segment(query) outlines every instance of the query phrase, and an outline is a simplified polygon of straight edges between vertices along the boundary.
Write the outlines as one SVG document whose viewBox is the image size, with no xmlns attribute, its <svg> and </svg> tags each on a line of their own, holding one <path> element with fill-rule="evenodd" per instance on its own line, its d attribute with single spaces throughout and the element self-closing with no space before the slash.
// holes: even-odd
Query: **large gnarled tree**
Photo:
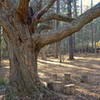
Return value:
<svg viewBox="0 0 100 100">
<path fill-rule="evenodd" d="M 0 26 L 2 26 L 4 30 L 3 36 L 7 42 L 9 50 L 10 68 L 10 87 L 6 90 L 8 90 L 8 97 L 10 98 L 11 94 L 9 93 L 13 93 L 13 95 L 20 97 L 26 96 L 31 97 L 31 100 L 45 100 L 45 95 L 48 94 L 48 90 L 42 86 L 42 85 L 39 79 L 37 69 L 37 57 L 41 48 L 42 48 L 46 45 L 59 41 L 67 37 L 80 30 L 84 25 L 89 23 L 90 22 L 94 19 L 98 17 L 100 17 L 100 3 L 99 3 L 95 6 L 80 16 L 74 19 L 70 18 L 67 16 L 58 15 L 53 13 L 51 13 L 46 16 L 44 16 L 55 2 L 57 1 L 55 0 L 49 0 L 47 5 L 42 8 L 37 10 L 36 3 L 37 5 L 37 6 L 43 1 L 41 0 L 32 0 L 35 2 L 34 13 L 31 17 L 30 16 L 30 12 L 31 10 L 29 6 L 30 0 L 19 0 L 18 5 L 16 6 L 10 1 L 12 0 L 0 0 Z M 41 35 L 39 31 L 38 32 L 40 23 L 41 25 L 48 20 L 55 20 L 62 21 L 66 22 L 66 25 L 62 27 L 55 31 L 51 32 L 47 35 Z M 44 29 L 51 29 L 51 27 L 44 25 L 43 26 L 41 30 Z M 16 99 L 9 99 L 11 100 L 15 100 Z M 27 21 L 29 21 L 29 17 L 30 18 L 30 22 Z"/>
</svg>

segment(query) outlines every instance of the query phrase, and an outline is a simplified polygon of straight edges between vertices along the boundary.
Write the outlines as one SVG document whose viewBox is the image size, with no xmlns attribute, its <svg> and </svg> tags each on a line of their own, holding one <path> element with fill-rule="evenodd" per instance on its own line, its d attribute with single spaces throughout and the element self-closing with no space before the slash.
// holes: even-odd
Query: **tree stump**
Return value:
<svg viewBox="0 0 100 100">
<path fill-rule="evenodd" d="M 54 81 L 52 82 L 48 82 L 47 87 L 51 90 L 58 92 L 62 92 L 62 90 L 64 86 L 62 82 L 58 81 Z"/>
<path fill-rule="evenodd" d="M 0 100 L 5 100 L 5 96 L 4 95 L 0 95 Z"/>
<path fill-rule="evenodd" d="M 69 73 L 65 74 L 64 75 L 64 83 L 67 83 L 71 81 L 71 74 Z"/>
<path fill-rule="evenodd" d="M 57 74 L 53 74 L 52 77 L 53 75 L 53 80 L 56 81 L 57 81 Z"/>
<path fill-rule="evenodd" d="M 68 95 L 72 95 L 75 94 L 75 84 L 68 84 L 70 85 L 65 85 L 63 89 L 63 93 Z"/>
<path fill-rule="evenodd" d="M 47 87 L 47 82 L 42 82 L 43 86 Z"/>
<path fill-rule="evenodd" d="M 86 75 L 81 75 L 81 77 L 80 81 L 83 83 L 88 82 L 88 76 Z"/>
</svg>

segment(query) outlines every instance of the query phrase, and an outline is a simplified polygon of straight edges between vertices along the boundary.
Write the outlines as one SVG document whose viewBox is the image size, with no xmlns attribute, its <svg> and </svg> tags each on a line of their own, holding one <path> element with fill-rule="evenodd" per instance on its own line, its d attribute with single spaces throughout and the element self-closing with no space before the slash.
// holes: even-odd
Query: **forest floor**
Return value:
<svg viewBox="0 0 100 100">
<path fill-rule="evenodd" d="M 72 83 L 76 85 L 76 93 L 74 95 L 70 95 L 68 96 L 68 100 L 100 100 L 100 54 L 95 55 L 93 54 L 90 54 L 86 55 L 81 55 L 75 56 L 75 60 L 72 61 L 68 60 L 68 57 L 64 56 L 65 57 L 65 61 L 63 63 L 59 63 L 59 59 L 56 59 L 52 57 L 47 58 L 47 60 L 44 60 L 38 59 L 38 69 L 39 75 L 42 81 L 43 81 L 47 82 L 52 80 L 52 76 L 53 74 L 57 74 L 58 75 L 58 79 L 61 80 L 63 79 L 64 74 L 69 73 L 71 74 Z M 7 60 L 3 60 L 1 61 L 0 72 L 0 80 L 1 82 L 2 78 L 7 77 L 9 74 L 9 61 Z M 80 77 L 83 75 L 87 75 L 89 80 L 87 80 L 89 81 L 84 83 L 80 82 Z M 0 99 L 4 93 L 3 94 L 1 87 L 0 90 Z"/>
</svg>

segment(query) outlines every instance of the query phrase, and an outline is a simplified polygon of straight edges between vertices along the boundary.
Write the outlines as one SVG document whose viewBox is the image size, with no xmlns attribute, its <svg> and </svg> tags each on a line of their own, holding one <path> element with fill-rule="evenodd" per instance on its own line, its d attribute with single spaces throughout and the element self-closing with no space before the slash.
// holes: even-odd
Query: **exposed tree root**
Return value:
<svg viewBox="0 0 100 100">
<path fill-rule="evenodd" d="M 30 95 L 25 95 L 23 91 L 23 95 L 19 95 L 21 96 L 17 95 L 17 94 L 15 90 L 11 88 L 8 88 L 6 91 L 5 100 L 66 100 L 63 98 L 64 97 L 55 92 L 48 89 L 49 88 L 43 87 L 39 87 L 37 91 L 35 89 L 35 93 L 33 90 L 33 93 Z"/>
</svg>

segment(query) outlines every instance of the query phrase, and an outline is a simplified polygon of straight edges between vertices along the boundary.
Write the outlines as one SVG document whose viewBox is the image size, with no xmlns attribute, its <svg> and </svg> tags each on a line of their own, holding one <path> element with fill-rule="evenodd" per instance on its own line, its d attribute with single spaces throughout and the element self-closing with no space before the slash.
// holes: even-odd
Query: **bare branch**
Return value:
<svg viewBox="0 0 100 100">
<path fill-rule="evenodd" d="M 40 19 L 42 15 L 44 15 L 51 7 L 55 2 L 56 1 L 58 0 L 49 0 L 48 4 L 42 9 L 38 12 L 37 17 L 37 19 Z"/>
<path fill-rule="evenodd" d="M 12 2 L 10 1 L 12 0 L 0 0 L 0 11 L 3 7 L 3 10 L 9 10 L 9 11 L 14 8 L 14 6 Z"/>
<path fill-rule="evenodd" d="M 30 5 L 33 9 L 34 12 L 38 12 L 42 7 L 42 1 L 44 0 L 32 0 L 30 3 Z"/>
<path fill-rule="evenodd" d="M 11 34 L 12 35 L 14 36 L 13 31 L 14 33 L 13 29 L 12 25 L 11 25 L 5 16 L 0 15 L 0 26 L 2 26 L 5 31 L 5 33 L 10 39 Z"/>
<path fill-rule="evenodd" d="M 58 0 L 49 0 L 49 2 L 46 6 L 33 16 L 32 20 L 32 24 L 30 26 L 31 31 L 33 26 L 38 24 L 39 19 L 50 9 L 48 8 L 52 8 L 51 7 L 55 2 L 56 1 Z M 34 32 L 33 30 L 32 32 Z"/>
<path fill-rule="evenodd" d="M 56 31 L 52 32 L 51 31 L 48 35 L 44 36 L 40 36 L 40 39 L 41 47 L 45 46 L 45 45 L 53 43 L 61 40 L 64 39 L 64 38 L 69 36 L 76 32 L 78 32 L 82 27 L 90 22 L 94 19 L 98 17 L 100 17 L 100 3 L 98 3 L 98 4 L 89 10 L 87 11 L 83 14 L 74 20 L 70 23 L 66 23 L 68 24 L 64 27 Z"/>
<path fill-rule="evenodd" d="M 55 20 L 59 21 L 70 22 L 74 19 L 67 16 L 65 16 L 58 14 L 52 13 L 47 16 L 42 18 L 38 21 L 40 23 L 51 20 Z"/>
<path fill-rule="evenodd" d="M 7 19 L 12 15 L 13 15 L 14 12 L 15 14 L 15 8 L 14 10 L 15 6 L 14 8 L 12 1 L 11 3 L 11 0 L 1 0 L 0 3 L 0 26 L 4 26 L 2 27 L 6 26 L 7 28 L 7 24 L 9 28 L 10 27 L 11 28 L 9 24 L 9 21 Z M 9 12 L 9 13 L 8 14 L 8 12 Z"/>
<path fill-rule="evenodd" d="M 26 22 L 27 17 L 28 13 L 28 8 L 30 0 L 20 0 L 17 10 L 17 12 L 19 16 L 23 22 Z"/>
<path fill-rule="evenodd" d="M 52 29 L 52 26 L 45 24 L 43 24 L 39 26 L 37 30 L 38 30 L 38 34 L 39 33 L 44 30 L 48 30 Z"/>
</svg>

